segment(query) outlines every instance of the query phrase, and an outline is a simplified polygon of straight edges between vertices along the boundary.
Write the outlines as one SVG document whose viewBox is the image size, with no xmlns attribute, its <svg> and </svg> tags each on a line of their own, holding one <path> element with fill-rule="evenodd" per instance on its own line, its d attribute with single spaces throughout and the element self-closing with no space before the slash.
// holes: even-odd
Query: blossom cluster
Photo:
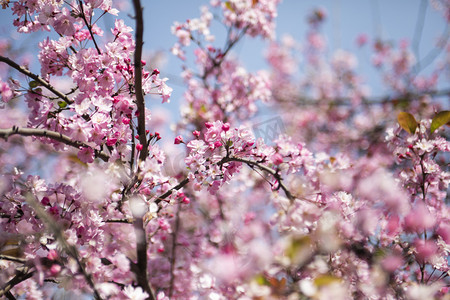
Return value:
<svg viewBox="0 0 450 300">
<path fill-rule="evenodd" d="M 89 294 L 98 299 L 355 299 L 447 299 L 449 280 L 450 227 L 448 154 L 450 145 L 446 136 L 450 115 L 434 97 L 444 68 L 438 67 L 430 74 L 422 75 L 408 43 L 393 44 L 361 35 L 357 40 L 359 48 L 374 44 L 372 60 L 393 96 L 372 100 L 354 54 L 340 49 L 329 54 L 321 29 L 328 15 L 321 7 L 307 16 L 308 28 L 305 43 L 286 36 L 281 43 L 273 41 L 278 0 L 211 1 L 210 6 L 201 7 L 201 17 L 174 24 L 172 32 L 178 40 L 171 52 L 183 61 L 184 97 L 175 140 L 169 141 L 184 152 L 173 158 L 166 149 L 166 135 L 157 133 L 165 123 L 155 109 L 145 107 L 145 95 L 157 94 L 167 103 L 172 91 L 157 69 L 148 69 L 145 61 L 140 61 L 141 40 L 123 20 L 116 19 L 111 29 L 101 28 L 98 21 L 104 14 L 119 15 L 111 0 L 44 1 L 22 0 L 0 2 L 4 8 L 11 7 L 18 32 L 50 31 L 57 34 L 39 42 L 40 75 L 32 73 L 26 58 L 17 58 L 5 44 L 0 43 L 0 138 L 0 193 L 0 296 L 34 299 L 53 298 L 61 291 L 79 298 Z M 246 37 L 259 37 L 271 43 L 265 55 L 272 69 L 250 72 L 233 54 L 234 46 Z M 283 119 L 285 130 L 269 141 L 254 136 L 248 121 L 266 104 Z M 217 47 L 212 24 L 214 20 L 225 26 L 228 34 L 223 47 Z M 137 28 L 144 22 L 136 9 Z M 172 162 L 183 166 L 166 172 Z M 413 115 L 423 118 L 418 123 Z"/>
</svg>

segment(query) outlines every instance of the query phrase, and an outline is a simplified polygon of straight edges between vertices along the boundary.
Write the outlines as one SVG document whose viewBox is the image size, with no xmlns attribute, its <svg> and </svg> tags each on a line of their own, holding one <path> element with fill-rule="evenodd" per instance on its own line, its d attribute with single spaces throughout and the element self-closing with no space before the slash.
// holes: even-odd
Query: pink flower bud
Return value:
<svg viewBox="0 0 450 300">
<path fill-rule="evenodd" d="M 56 215 L 59 214 L 59 210 L 58 207 L 54 206 L 50 208 L 49 211 L 52 215 Z"/>
<path fill-rule="evenodd" d="M 230 129 L 230 124 L 228 123 L 226 123 L 222 125 L 222 130 L 226 132 L 227 131 Z"/>
<path fill-rule="evenodd" d="M 49 205 L 50 205 L 50 201 L 48 197 L 44 196 L 46 197 L 43 197 L 41 201 L 42 205 L 46 206 Z"/>
<path fill-rule="evenodd" d="M 52 249 L 52 251 L 51 249 L 47 255 L 47 258 L 50 260 L 56 260 L 58 258 L 58 254 L 57 254 L 56 250 Z"/>
<path fill-rule="evenodd" d="M 184 143 L 183 139 L 181 135 L 180 135 L 176 137 L 174 143 L 175 144 L 177 144 Z"/>
<path fill-rule="evenodd" d="M 112 146 L 116 144 L 117 140 L 117 138 L 107 138 L 106 144 L 108 145 L 106 146 Z"/>
<path fill-rule="evenodd" d="M 222 146 L 222 143 L 220 141 L 216 141 L 214 144 L 214 148 L 218 148 Z"/>
<path fill-rule="evenodd" d="M 123 124 L 128 125 L 130 123 L 130 119 L 129 119 L 125 117 L 122 119 Z"/>
<path fill-rule="evenodd" d="M 50 269 L 50 272 L 52 275 L 53 276 L 57 275 L 61 270 L 61 266 L 57 264 L 53 264 Z"/>
<path fill-rule="evenodd" d="M 142 144 L 138 144 L 137 143 L 136 148 L 137 151 L 141 151 L 143 149 L 143 145 Z"/>
</svg>

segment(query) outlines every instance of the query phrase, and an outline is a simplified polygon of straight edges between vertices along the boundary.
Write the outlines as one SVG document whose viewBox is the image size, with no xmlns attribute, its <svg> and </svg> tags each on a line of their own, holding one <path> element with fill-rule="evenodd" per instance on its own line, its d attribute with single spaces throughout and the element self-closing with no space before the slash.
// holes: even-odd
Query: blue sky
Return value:
<svg viewBox="0 0 450 300">
<path fill-rule="evenodd" d="M 345 49 L 356 54 L 359 61 L 358 67 L 360 72 L 371 86 L 374 94 L 383 94 L 382 87 L 378 73 L 373 68 L 370 62 L 371 48 L 366 47 L 359 50 L 355 43 L 355 39 L 360 33 L 365 33 L 372 37 L 378 37 L 394 41 L 402 39 L 412 41 L 415 35 L 416 23 L 420 12 L 423 8 L 421 0 L 398 0 L 394 1 L 382 0 L 284 0 L 279 7 L 277 23 L 277 39 L 287 33 L 291 35 L 296 39 L 302 41 L 307 30 L 306 17 L 313 8 L 322 7 L 327 11 L 328 17 L 323 29 L 328 41 L 330 54 L 337 49 Z M 145 30 L 144 35 L 147 42 L 144 46 L 148 49 L 161 50 L 168 53 L 170 48 L 176 40 L 170 33 L 170 27 L 174 21 L 184 22 L 187 18 L 194 18 L 199 16 L 199 6 L 208 3 L 208 1 L 193 0 L 189 1 L 177 0 L 153 1 L 143 1 L 145 21 Z M 248 69 L 253 71 L 266 68 L 263 54 L 267 43 L 258 39 L 246 38 L 234 49 L 234 53 Z M 427 3 L 421 42 L 420 53 L 423 57 L 432 49 L 438 36 L 444 31 L 446 25 L 440 13 L 435 10 Z M 163 70 L 175 90 L 172 101 L 175 110 L 183 88 L 176 75 L 180 70 L 180 61 L 169 54 L 167 64 Z M 223 35 L 217 35 L 216 41 L 218 45 L 223 45 Z"/>
<path fill-rule="evenodd" d="M 370 48 L 358 49 L 355 44 L 355 37 L 364 32 L 372 37 L 378 37 L 395 41 L 403 38 L 412 41 L 414 34 L 419 11 L 423 9 L 422 0 L 321 0 L 284 0 L 279 7 L 277 23 L 277 39 L 287 32 L 299 41 L 303 40 L 307 26 L 305 21 L 308 13 L 315 7 L 323 7 L 327 12 L 328 18 L 324 26 L 324 33 L 329 44 L 329 54 L 339 48 L 354 52 L 358 56 L 360 73 L 364 75 L 366 81 L 370 82 L 374 94 L 382 94 L 382 86 L 379 79 L 378 73 L 373 70 L 370 63 Z M 142 4 L 144 8 L 144 45 L 145 51 L 161 51 L 167 54 L 166 59 L 166 64 L 162 69 L 162 74 L 169 77 L 168 84 L 174 88 L 173 96 L 170 104 L 163 106 L 177 115 L 177 108 L 183 92 L 183 85 L 178 75 L 181 69 L 180 60 L 170 54 L 170 49 L 176 40 L 171 34 L 170 29 L 174 21 L 184 22 L 186 19 L 199 17 L 199 6 L 206 4 L 210 1 L 198 0 L 167 0 L 163 1 L 151 0 L 143 0 Z M 247 38 L 234 48 L 234 53 L 249 70 L 253 71 L 266 68 L 263 54 L 267 43 L 257 39 Z M 428 2 L 425 16 L 420 51 L 421 57 L 432 49 L 436 39 L 445 30 L 445 23 L 439 12 L 435 11 Z M 1 10 L 0 27 L 0 36 L 16 38 L 17 35 L 11 25 L 12 19 L 9 11 Z M 36 39 L 28 38 L 26 42 L 20 43 L 28 49 L 35 49 L 36 43 L 46 37 L 48 33 L 41 33 Z M 223 30 L 216 31 L 221 26 L 215 25 L 212 32 L 216 35 L 216 45 L 223 45 Z M 128 12 L 122 14 L 128 24 L 134 27 L 134 21 L 126 16 L 133 14 L 130 4 Z M 100 25 L 112 26 L 115 16 L 107 16 Z M 155 100 L 151 103 L 156 105 L 159 101 Z"/>
</svg>

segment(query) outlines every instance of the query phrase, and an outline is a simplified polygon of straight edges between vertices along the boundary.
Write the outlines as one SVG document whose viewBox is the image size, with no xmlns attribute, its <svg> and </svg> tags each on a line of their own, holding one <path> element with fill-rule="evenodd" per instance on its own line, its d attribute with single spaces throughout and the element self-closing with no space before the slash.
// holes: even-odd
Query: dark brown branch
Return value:
<svg viewBox="0 0 450 300">
<path fill-rule="evenodd" d="M 175 278 L 174 270 L 175 270 L 176 257 L 177 239 L 178 233 L 180 226 L 180 217 L 181 205 L 178 204 L 178 206 L 176 214 L 175 227 L 172 236 L 172 251 L 170 259 L 170 273 L 169 294 L 169 298 L 172 298 Z"/>
<path fill-rule="evenodd" d="M 157 204 L 158 204 L 163 200 L 167 198 L 167 197 L 171 195 L 174 190 L 178 190 L 185 186 L 189 181 L 189 180 L 190 179 L 186 178 L 174 187 L 170 189 L 166 192 L 160 196 L 156 198 L 154 202 Z"/>
<path fill-rule="evenodd" d="M 74 102 L 73 101 L 69 99 L 66 95 L 55 88 L 47 81 L 41 77 L 35 74 L 30 71 L 25 67 L 19 65 L 10 59 L 6 57 L 2 56 L 0 56 L 0 62 L 3 62 L 7 64 L 23 74 L 31 78 L 46 88 L 58 97 L 68 104 L 72 104 Z"/>
<path fill-rule="evenodd" d="M 133 224 L 134 220 L 135 219 L 128 218 L 126 219 L 109 219 L 104 221 L 107 223 L 118 223 L 129 224 Z"/>
<path fill-rule="evenodd" d="M 133 0 L 133 4 L 136 16 L 136 30 L 135 41 L 136 43 L 134 56 L 135 90 L 136 97 L 138 126 L 137 130 L 139 137 L 139 142 L 143 147 L 140 152 L 139 159 L 144 162 L 148 155 L 145 120 L 145 104 L 144 95 L 142 87 L 142 65 L 143 29 L 143 9 L 141 6 L 140 0 Z M 137 262 L 131 266 L 133 266 L 132 270 L 136 275 L 138 283 L 149 296 L 146 298 L 152 300 L 156 299 L 149 282 L 147 271 L 148 267 L 147 263 L 148 259 L 147 254 L 147 242 L 144 224 L 142 217 L 136 217 L 133 223 L 136 235 L 137 243 Z"/>
<path fill-rule="evenodd" d="M 84 10 L 83 4 L 81 0 L 77 1 L 79 2 L 80 10 L 81 14 L 80 14 L 86 26 L 87 27 L 91 37 L 93 41 L 98 54 L 101 54 L 101 52 L 96 42 L 93 31 L 92 32 L 92 27 L 87 20 Z"/>
<path fill-rule="evenodd" d="M 6 298 L 9 300 L 16 300 L 16 299 L 13 294 L 9 291 L 6 293 L 5 294 Z"/>
<path fill-rule="evenodd" d="M 0 260 L 6 260 L 19 263 L 25 264 L 28 261 L 25 259 L 16 257 L 7 255 L 0 254 Z"/>
<path fill-rule="evenodd" d="M 135 89 L 136 98 L 137 104 L 138 116 L 138 132 L 140 144 L 143 146 L 139 157 L 141 161 L 145 160 L 148 154 L 147 141 L 146 137 L 145 124 L 145 103 L 143 91 L 142 86 L 142 64 L 141 60 L 142 58 L 143 36 L 143 16 L 142 12 L 143 8 L 141 6 L 140 0 L 133 0 L 134 9 L 136 14 L 136 37 L 135 35 L 136 44 L 134 56 Z"/>
<path fill-rule="evenodd" d="M 222 164 L 231 161 L 241 162 L 246 164 L 252 167 L 256 167 L 268 173 L 274 177 L 277 181 L 279 185 L 279 189 L 280 187 L 284 192 L 288 199 L 292 201 L 296 199 L 295 198 L 290 192 L 287 187 L 283 184 L 282 179 L 279 173 L 275 170 L 262 164 L 255 161 L 234 157 L 225 157 L 217 164 Z"/>
<path fill-rule="evenodd" d="M 32 128 L 21 128 L 14 126 L 12 128 L 6 129 L 0 129 L 0 138 L 7 140 L 9 136 L 15 135 L 28 136 L 33 136 L 46 137 L 73 147 L 78 149 L 82 147 L 92 148 L 92 147 L 82 142 L 72 140 L 71 138 L 61 133 L 49 130 Z M 105 161 L 109 161 L 109 156 L 103 152 L 95 149 L 93 149 L 95 156 Z"/>
<path fill-rule="evenodd" d="M 137 255 L 137 261 L 134 265 L 133 271 L 136 275 L 138 283 L 149 296 L 147 299 L 154 300 L 156 299 L 148 280 L 147 267 L 148 269 L 147 260 L 147 241 L 145 233 L 145 229 L 143 219 L 142 217 L 136 217 L 133 223 L 135 231 L 137 243 L 136 247 Z"/>
<path fill-rule="evenodd" d="M 424 25 L 425 18 L 427 9 L 427 5 L 428 1 L 426 0 L 421 0 L 421 3 L 419 9 L 418 16 L 416 22 L 414 33 L 414 36 L 412 44 L 413 49 L 417 58 L 418 58 L 418 62 L 415 67 L 415 71 L 420 70 L 420 44 L 421 42 Z"/>
<path fill-rule="evenodd" d="M 15 277 L 14 277 L 3 286 L 0 290 L 0 297 L 5 296 L 9 293 L 9 296 L 13 296 L 10 294 L 10 290 L 16 285 L 28 279 L 33 276 L 34 272 L 35 271 L 30 271 L 29 267 L 24 267 L 24 268 L 16 273 Z"/>
</svg>

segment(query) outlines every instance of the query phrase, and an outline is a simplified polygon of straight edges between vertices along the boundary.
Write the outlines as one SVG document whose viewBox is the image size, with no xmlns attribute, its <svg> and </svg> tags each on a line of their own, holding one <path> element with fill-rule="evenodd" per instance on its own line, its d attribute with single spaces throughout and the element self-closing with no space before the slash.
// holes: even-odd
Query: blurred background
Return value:
<svg viewBox="0 0 450 300">
<path fill-rule="evenodd" d="M 421 59 L 433 51 L 440 37 L 450 34 L 441 12 L 433 8 L 443 4 L 437 0 L 398 0 L 394 1 L 382 0 L 284 0 L 279 6 L 276 33 L 277 41 L 287 34 L 300 42 L 304 41 L 308 27 L 307 16 L 312 10 L 320 7 L 325 11 L 327 17 L 323 27 L 323 33 L 328 44 L 327 53 L 331 56 L 338 48 L 354 53 L 358 59 L 358 72 L 371 87 L 371 95 L 382 96 L 385 92 L 380 75 L 371 64 L 372 42 L 377 39 L 392 41 L 398 45 L 399 40 L 404 40 L 416 46 L 414 54 Z M 174 89 L 170 103 L 162 105 L 164 118 L 173 123 L 179 119 L 179 105 L 185 88 L 180 75 L 182 63 L 179 59 L 171 54 L 170 49 L 177 40 L 171 33 L 171 27 L 175 21 L 184 22 L 188 19 L 200 17 L 200 6 L 209 4 L 207 0 L 167 0 L 163 1 L 145 0 L 142 4 L 144 11 L 144 56 L 150 66 L 159 68 L 163 76 L 169 78 L 168 84 Z M 18 34 L 12 24 L 13 18 L 9 10 L 0 10 L 0 36 L 12 40 L 16 51 L 30 51 L 30 62 L 38 55 L 37 43 L 50 35 L 46 32 L 33 33 L 29 35 Z M 269 42 L 247 37 L 233 48 L 233 53 L 249 71 L 254 71 L 269 68 L 263 56 Z M 115 18 L 124 18 L 129 26 L 134 27 L 133 12 L 131 1 L 112 0 L 121 12 L 118 17 L 107 14 L 100 20 L 98 25 L 103 28 L 113 27 Z M 221 46 L 225 44 L 225 28 L 217 22 L 213 22 L 211 33 L 216 36 L 214 45 Z M 360 34 L 366 34 L 370 39 L 365 47 L 359 47 L 355 41 Z M 158 97 L 147 101 L 147 106 L 151 109 L 162 107 Z M 192 56 L 189 50 L 194 50 L 193 46 L 187 50 L 187 64 L 193 66 Z M 38 64 L 29 65 L 33 71 L 39 73 Z M 105 38 L 111 31 L 105 30 Z"/>
</svg>

